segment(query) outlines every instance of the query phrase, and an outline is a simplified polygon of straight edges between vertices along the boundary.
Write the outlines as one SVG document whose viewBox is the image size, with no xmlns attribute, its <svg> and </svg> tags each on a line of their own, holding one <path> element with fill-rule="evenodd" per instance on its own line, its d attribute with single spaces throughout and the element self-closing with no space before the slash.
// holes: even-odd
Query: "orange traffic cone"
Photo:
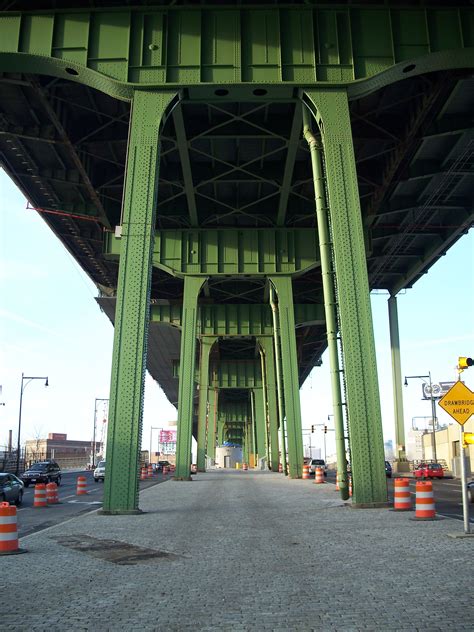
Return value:
<svg viewBox="0 0 474 632">
<path fill-rule="evenodd" d="M 82 476 L 78 476 L 77 480 L 76 495 L 83 495 L 87 494 L 87 484 L 86 477 Z"/>
<path fill-rule="evenodd" d="M 24 553 L 27 551 L 19 549 L 19 545 L 17 527 L 17 508 L 14 506 L 10 506 L 8 502 L 2 502 L 0 505 L 0 556 L 3 555 Z"/>
<path fill-rule="evenodd" d="M 33 507 L 47 507 L 46 485 L 41 483 L 35 485 L 34 494 L 34 498 Z"/>
<path fill-rule="evenodd" d="M 47 504 L 55 504 L 59 503 L 58 492 L 58 488 L 56 483 L 52 482 L 46 485 L 46 496 Z"/>
</svg>

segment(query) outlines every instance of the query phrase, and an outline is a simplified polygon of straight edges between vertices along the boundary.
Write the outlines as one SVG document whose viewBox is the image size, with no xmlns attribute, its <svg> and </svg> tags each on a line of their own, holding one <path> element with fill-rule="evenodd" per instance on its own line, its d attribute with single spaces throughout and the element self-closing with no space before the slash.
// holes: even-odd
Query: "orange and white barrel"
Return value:
<svg viewBox="0 0 474 632">
<path fill-rule="evenodd" d="M 306 480 L 306 479 L 310 479 L 310 466 L 308 465 L 303 465 L 303 469 L 302 478 Z"/>
<path fill-rule="evenodd" d="M 280 462 L 278 467 L 278 471 L 279 473 L 283 473 L 283 467 L 281 462 Z"/>
<path fill-rule="evenodd" d="M 324 471 L 322 467 L 316 467 L 315 474 L 315 482 L 316 484 L 320 484 L 325 483 L 324 476 Z"/>
<path fill-rule="evenodd" d="M 145 467 L 141 467 L 140 470 L 140 480 L 146 480 L 147 478 L 147 472 Z"/>
<path fill-rule="evenodd" d="M 13 554 L 11 553 L 19 552 L 19 547 L 17 527 L 17 510 L 15 506 L 10 506 L 8 502 L 2 502 L 0 505 L 0 555 Z"/>
<path fill-rule="evenodd" d="M 174 466 L 176 465 L 172 464 L 169 467 L 169 471 L 171 472 L 175 472 L 176 467 Z"/>
<path fill-rule="evenodd" d="M 340 491 L 340 487 L 339 482 L 340 482 L 339 473 L 340 472 L 336 471 L 336 482 L 335 491 Z"/>
<path fill-rule="evenodd" d="M 58 492 L 58 488 L 56 483 L 52 482 L 46 485 L 46 494 L 47 504 L 55 504 L 59 503 Z"/>
<path fill-rule="evenodd" d="M 242 466 L 242 470 L 247 471 L 248 469 L 248 465 L 247 463 L 243 463 Z"/>
<path fill-rule="evenodd" d="M 197 464 L 191 464 L 191 473 L 193 474 L 197 474 Z"/>
<path fill-rule="evenodd" d="M 153 467 L 150 463 L 148 466 L 147 473 L 148 478 L 152 478 L 153 474 Z"/>
<path fill-rule="evenodd" d="M 412 509 L 412 505 L 410 489 L 409 484 L 409 478 L 404 478 L 398 477 L 394 479 L 394 510 L 399 511 L 407 511 Z"/>
<path fill-rule="evenodd" d="M 352 477 L 350 476 L 349 475 L 348 484 L 349 497 L 352 497 Z"/>
<path fill-rule="evenodd" d="M 76 491 L 76 495 L 83 495 L 87 494 L 87 482 L 86 477 L 82 476 L 78 476 L 77 481 Z"/>
<path fill-rule="evenodd" d="M 47 505 L 46 485 L 42 483 L 35 485 L 34 494 L 34 498 L 33 507 L 46 507 Z"/>
<path fill-rule="evenodd" d="M 435 519 L 435 506 L 432 483 L 431 481 L 417 481 L 416 484 L 415 519 L 422 520 L 431 520 Z"/>
<path fill-rule="evenodd" d="M 168 466 L 164 466 L 163 465 L 162 470 L 163 475 L 168 474 L 169 469 Z"/>
</svg>

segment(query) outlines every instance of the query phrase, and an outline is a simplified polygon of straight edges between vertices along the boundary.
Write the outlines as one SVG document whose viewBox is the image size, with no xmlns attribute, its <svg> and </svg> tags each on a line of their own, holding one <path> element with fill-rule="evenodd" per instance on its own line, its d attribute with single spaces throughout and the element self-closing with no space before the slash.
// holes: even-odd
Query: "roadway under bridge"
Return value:
<svg viewBox="0 0 474 632">
<path fill-rule="evenodd" d="M 180 1 L 128 2 L 56 0 L 0 0 L 0 160 L 3 167 L 100 290 L 98 301 L 115 325 L 104 512 L 138 512 L 138 468 L 146 368 L 178 409 L 177 479 L 189 480 L 192 434 L 198 441 L 198 467 L 201 471 L 215 454 L 216 442 L 230 441 L 242 446 L 245 460 L 251 464 L 264 457 L 270 468 L 301 478 L 303 458 L 299 388 L 328 348 L 342 496 L 348 498 L 346 459 L 350 453 L 354 504 L 373 507 L 386 502 L 383 438 L 369 291 L 388 290 L 396 416 L 397 457 L 405 457 L 396 295 L 416 283 L 473 224 L 474 144 L 474 9 L 471 2 L 373 1 L 320 2 Z"/>
</svg>

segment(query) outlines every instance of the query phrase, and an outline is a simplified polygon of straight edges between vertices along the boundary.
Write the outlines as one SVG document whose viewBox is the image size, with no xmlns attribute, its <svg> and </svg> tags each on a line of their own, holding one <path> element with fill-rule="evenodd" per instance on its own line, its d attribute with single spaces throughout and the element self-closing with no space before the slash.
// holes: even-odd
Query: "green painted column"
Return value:
<svg viewBox="0 0 474 632">
<path fill-rule="evenodd" d="M 270 282 L 270 303 L 272 311 L 273 326 L 274 334 L 273 338 L 276 375 L 276 387 L 278 406 L 278 413 L 280 437 L 280 449 L 282 469 L 282 474 L 287 475 L 287 459 L 285 433 L 285 417 L 282 372 L 280 346 L 280 336 L 279 315 L 275 295 L 275 289 Z"/>
<path fill-rule="evenodd" d="M 390 339 L 391 347 L 392 371 L 392 378 L 394 398 L 394 406 L 395 428 L 396 446 L 395 451 L 397 462 L 406 462 L 405 438 L 403 405 L 401 368 L 400 345 L 398 319 L 397 300 L 395 296 L 391 296 L 388 301 Z"/>
<path fill-rule="evenodd" d="M 205 472 L 206 446 L 207 448 L 206 436 L 208 416 L 208 396 L 209 374 L 209 358 L 211 350 L 217 338 L 213 336 L 202 336 L 200 342 L 200 367 L 199 390 L 198 428 L 197 445 L 197 465 L 198 471 Z"/>
<path fill-rule="evenodd" d="M 255 452 L 256 454 L 256 458 L 262 458 L 266 456 L 266 443 L 265 439 L 266 431 L 265 416 L 264 397 L 264 393 L 263 389 L 253 389 L 254 405 L 255 440 L 256 444 Z"/>
<path fill-rule="evenodd" d="M 260 345 L 260 355 L 262 363 L 263 398 L 264 404 L 266 442 L 267 448 L 268 467 L 274 472 L 278 472 L 278 412 L 276 398 L 275 373 L 275 363 L 273 342 L 271 338 L 267 337 L 259 337 L 257 339 Z"/>
<path fill-rule="evenodd" d="M 175 480 L 190 480 L 190 470 L 192 427 L 194 407 L 195 369 L 197 310 L 198 296 L 206 277 L 185 276 L 182 315 L 182 326 L 179 377 L 178 404 L 178 414 Z"/>
<path fill-rule="evenodd" d="M 119 266 L 109 409 L 109 418 L 107 442 L 107 475 L 104 486 L 103 514 L 138 513 L 138 471 L 142 429 L 143 399 L 149 314 L 149 307 L 159 161 L 159 133 L 162 117 L 175 94 L 152 92 L 144 90 L 135 92 L 132 107 L 123 208 L 121 256 Z"/>
<path fill-rule="evenodd" d="M 296 343 L 292 281 L 290 276 L 274 276 L 269 278 L 274 286 L 278 295 L 278 305 L 281 349 L 282 371 L 288 450 L 289 474 L 291 478 L 302 478 L 303 450 L 299 386 L 298 365 Z"/>
<path fill-rule="evenodd" d="M 263 387 L 266 394 L 266 415 L 268 427 L 268 440 L 269 448 L 268 450 L 269 466 L 272 471 L 278 472 L 279 458 L 278 429 L 278 414 L 276 390 L 275 374 L 274 344 L 272 339 L 268 337 L 259 337 L 258 340 L 262 350 L 261 354 L 262 360 L 262 376 L 264 376 L 264 383 Z"/>
<path fill-rule="evenodd" d="M 344 412 L 341 389 L 341 374 L 339 362 L 337 311 L 336 293 L 334 285 L 334 275 L 332 255 L 332 244 L 330 234 L 328 212 L 325 189 L 321 142 L 314 135 L 312 129 L 311 115 L 307 107 L 303 104 L 303 135 L 307 142 L 310 150 L 315 196 L 315 202 L 322 276 L 326 327 L 334 418 L 337 461 L 337 469 L 341 498 L 346 501 L 349 497 L 349 491 L 344 424 Z"/>
<path fill-rule="evenodd" d="M 342 342 L 353 481 L 353 504 L 361 506 L 374 506 L 388 502 L 384 462 L 384 449 L 373 329 L 364 238 L 347 94 L 343 88 L 310 91 L 306 94 L 321 131 L 324 149 L 331 230 L 334 257 L 341 338 Z"/>
<path fill-rule="evenodd" d="M 208 390 L 209 406 L 207 428 L 207 455 L 213 460 L 215 460 L 215 456 L 217 425 L 218 403 L 218 390 L 212 386 Z"/>
</svg>

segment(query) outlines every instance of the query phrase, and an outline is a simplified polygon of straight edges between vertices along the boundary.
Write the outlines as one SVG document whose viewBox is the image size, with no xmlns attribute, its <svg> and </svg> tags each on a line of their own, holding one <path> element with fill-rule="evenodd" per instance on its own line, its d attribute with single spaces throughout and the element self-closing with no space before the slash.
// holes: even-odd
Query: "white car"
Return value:
<svg viewBox="0 0 474 632">
<path fill-rule="evenodd" d="M 310 470 L 310 474 L 314 475 L 316 471 L 316 467 L 322 467 L 323 469 L 324 476 L 327 476 L 327 466 L 324 460 L 322 459 L 312 459 L 309 464 Z"/>
<path fill-rule="evenodd" d="M 98 463 L 93 475 L 94 477 L 95 482 L 98 482 L 100 479 L 103 483 L 104 482 L 105 476 L 105 470 L 106 462 L 107 461 L 103 460 Z"/>
</svg>

